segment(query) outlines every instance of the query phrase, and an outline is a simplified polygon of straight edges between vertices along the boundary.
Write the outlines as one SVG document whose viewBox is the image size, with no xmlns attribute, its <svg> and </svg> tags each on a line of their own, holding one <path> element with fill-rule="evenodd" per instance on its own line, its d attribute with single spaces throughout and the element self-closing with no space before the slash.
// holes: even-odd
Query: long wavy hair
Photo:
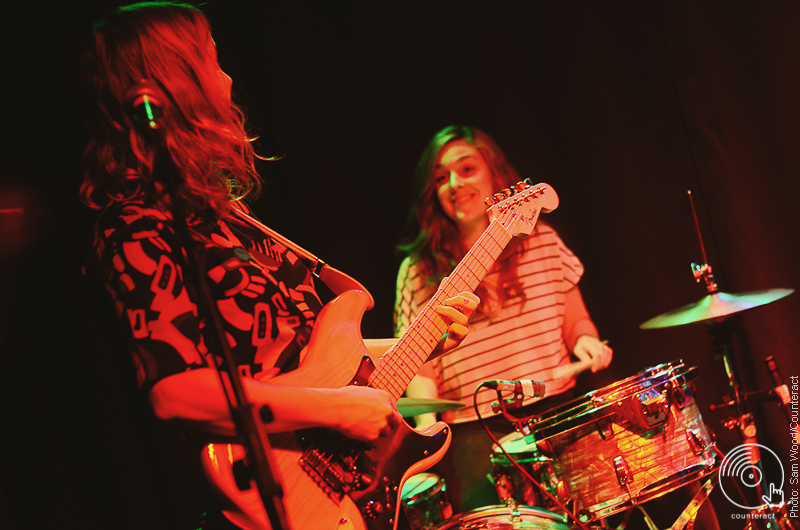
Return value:
<svg viewBox="0 0 800 530">
<path fill-rule="evenodd" d="M 479 151 L 490 170 L 494 192 L 510 187 L 521 180 L 519 174 L 496 142 L 485 132 L 474 127 L 459 125 L 451 125 L 437 132 L 425 147 L 416 167 L 414 183 L 412 189 L 413 200 L 408 222 L 408 231 L 412 234 L 403 239 L 397 247 L 400 252 L 411 257 L 432 285 L 436 285 L 449 274 L 469 249 L 464 247 L 457 225 L 444 211 L 438 198 L 434 174 L 442 150 L 452 141 L 465 140 Z M 499 260 L 501 271 L 499 291 L 490 294 L 484 284 L 475 290 L 482 300 L 499 302 L 508 297 L 522 294 L 521 284 L 511 274 L 517 263 L 515 250 L 519 241 L 515 238 L 508 246 Z M 498 303 L 481 304 L 481 311 L 491 317 L 499 308 Z"/>
<path fill-rule="evenodd" d="M 87 125 L 89 140 L 83 157 L 84 179 L 80 192 L 83 202 L 93 208 L 104 208 L 116 202 L 133 200 L 154 201 L 164 200 L 163 153 L 167 151 L 169 163 L 181 177 L 183 198 L 188 212 L 212 212 L 225 217 L 231 200 L 260 192 L 260 180 L 255 170 L 252 140 L 245 131 L 243 112 L 231 101 L 229 81 L 219 67 L 208 20 L 200 10 L 187 4 L 163 2 L 145 2 L 118 8 L 95 24 L 93 34 L 81 58 L 82 79 L 87 97 Z M 156 131 L 148 131 L 137 125 L 131 113 L 131 92 L 144 84 L 153 87 L 162 101 L 163 115 Z"/>
</svg>

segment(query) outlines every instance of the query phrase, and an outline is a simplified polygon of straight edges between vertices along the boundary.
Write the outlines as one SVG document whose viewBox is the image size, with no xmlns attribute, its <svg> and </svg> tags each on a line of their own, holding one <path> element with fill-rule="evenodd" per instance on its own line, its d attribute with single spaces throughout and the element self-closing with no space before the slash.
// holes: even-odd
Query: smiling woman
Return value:
<svg viewBox="0 0 800 530">
<path fill-rule="evenodd" d="M 613 351 L 598 338 L 598 333 L 587 312 L 577 285 L 583 273 L 583 266 L 551 228 L 540 221 L 530 236 L 509 244 L 476 291 L 482 302 L 463 345 L 426 364 L 407 389 L 407 396 L 418 398 L 443 398 L 471 405 L 473 389 L 482 381 L 493 379 L 532 379 L 546 383 L 547 401 L 527 405 L 537 407 L 570 397 L 577 371 L 563 369 L 571 365 L 571 353 L 594 371 L 608 367 Z M 408 254 L 398 272 L 395 311 L 396 334 L 402 334 L 430 298 L 436 287 L 490 225 L 483 199 L 522 180 L 497 144 L 485 133 L 472 127 L 450 126 L 436 134 L 425 149 L 417 167 L 415 187 L 418 197 L 411 212 L 419 231 L 401 249 Z M 456 509 L 462 511 L 498 503 L 497 496 L 485 477 L 490 473 L 491 440 L 483 431 L 471 406 L 443 414 L 452 425 L 453 446 L 438 466 Z M 479 395 L 478 406 L 482 416 L 491 415 L 491 396 Z M 416 417 L 418 428 L 435 422 L 434 415 Z M 495 426 L 502 432 L 512 430 L 509 422 Z"/>
<path fill-rule="evenodd" d="M 492 174 L 477 148 L 462 139 L 447 144 L 440 154 L 434 176 L 438 199 L 446 215 L 455 221 L 467 247 L 471 247 L 488 225 L 488 219 L 485 213 L 484 199 L 493 194 Z"/>
</svg>

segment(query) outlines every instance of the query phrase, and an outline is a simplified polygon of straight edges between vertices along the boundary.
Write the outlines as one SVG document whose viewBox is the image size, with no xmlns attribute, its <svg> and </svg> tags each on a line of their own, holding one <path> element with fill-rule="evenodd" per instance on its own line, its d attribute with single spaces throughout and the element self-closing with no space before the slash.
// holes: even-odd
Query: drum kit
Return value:
<svg viewBox="0 0 800 530">
<path fill-rule="evenodd" d="M 411 530 L 522 529 L 587 529 L 609 528 L 610 516 L 624 513 L 624 521 L 616 528 L 624 528 L 634 508 L 640 508 L 650 529 L 657 529 L 641 505 L 694 482 L 696 494 L 672 526 L 671 530 L 693 529 L 697 512 L 716 484 L 724 456 L 705 424 L 695 399 L 697 370 L 680 360 L 648 368 L 633 376 L 532 417 L 520 419 L 505 411 L 514 400 L 502 400 L 499 390 L 495 412 L 500 412 L 514 424 L 515 432 L 496 441 L 490 456 L 495 489 L 501 504 L 453 515 L 443 480 L 433 473 L 418 474 L 407 481 L 401 493 L 402 505 Z M 732 356 L 729 316 L 762 306 L 793 294 L 793 289 L 775 289 L 735 294 L 719 292 L 709 266 L 692 265 L 697 282 L 704 278 L 709 294 L 699 301 L 654 317 L 639 326 L 646 330 L 707 322 L 717 356 L 723 360 L 733 399 L 723 406 L 735 410 L 736 416 L 729 424 L 737 428 L 743 444 L 755 444 L 755 425 L 747 403 L 749 395 L 741 389 Z M 789 517 L 785 503 L 763 505 L 746 518 L 746 530 L 799 530 L 800 524 Z M 426 412 L 440 412 L 464 406 L 458 401 L 400 399 L 398 409 L 406 417 Z M 777 388 L 779 381 L 773 358 L 768 363 Z M 771 390 L 765 393 L 768 399 L 781 400 L 780 391 Z M 750 461 L 751 466 L 760 466 L 757 451 Z M 762 493 L 756 488 L 759 501 Z"/>
</svg>

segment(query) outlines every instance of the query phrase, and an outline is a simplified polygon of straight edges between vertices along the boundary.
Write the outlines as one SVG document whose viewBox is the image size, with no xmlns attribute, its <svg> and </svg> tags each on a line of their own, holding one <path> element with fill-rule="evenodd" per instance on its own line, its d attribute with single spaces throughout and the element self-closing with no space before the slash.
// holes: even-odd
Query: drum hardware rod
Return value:
<svg viewBox="0 0 800 530">
<path fill-rule="evenodd" d="M 733 328 L 730 320 L 724 320 L 724 321 L 712 323 L 709 327 L 709 332 L 715 352 L 715 356 L 723 361 L 724 367 L 733 395 L 733 400 L 735 403 L 737 415 L 741 416 L 746 413 L 746 404 L 742 393 L 736 368 L 733 359 L 733 354 L 731 337 L 733 332 Z"/>
<path fill-rule="evenodd" d="M 636 507 L 632 507 L 629 509 L 625 510 L 623 518 L 612 530 L 625 530 Z M 606 518 L 598 520 L 600 525 L 599 528 L 606 529 L 613 528 L 610 527 Z"/>
<path fill-rule="evenodd" d="M 691 265 L 694 276 L 697 282 L 704 278 L 707 290 L 711 294 L 718 292 L 718 287 L 714 279 L 712 268 L 710 267 L 705 248 L 691 191 L 689 189 L 688 196 L 691 207 L 694 223 L 696 229 L 703 261 L 702 265 L 692 263 Z"/>
<path fill-rule="evenodd" d="M 649 530 L 659 530 L 657 526 L 649 515 L 645 510 L 642 505 L 635 505 L 641 512 L 644 518 L 644 520 Z"/>
<path fill-rule="evenodd" d="M 781 401 L 773 389 L 769 390 L 748 391 L 743 393 L 745 402 L 750 405 L 757 404 L 769 401 Z M 736 407 L 736 401 L 727 396 L 723 396 L 723 403 L 709 405 L 709 409 L 713 412 L 726 409 L 731 409 Z"/>
<path fill-rule="evenodd" d="M 698 511 L 710 494 L 716 483 L 718 471 L 714 471 L 709 478 L 698 491 L 682 513 L 671 527 L 670 530 L 693 530 Z"/>
</svg>

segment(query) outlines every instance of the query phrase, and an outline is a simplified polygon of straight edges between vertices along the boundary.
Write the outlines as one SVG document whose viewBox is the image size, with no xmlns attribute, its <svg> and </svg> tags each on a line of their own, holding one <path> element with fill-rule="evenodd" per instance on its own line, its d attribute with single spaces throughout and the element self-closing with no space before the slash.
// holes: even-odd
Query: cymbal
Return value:
<svg viewBox="0 0 800 530">
<path fill-rule="evenodd" d="M 754 291 L 736 294 L 732 294 L 721 292 L 715 292 L 708 295 L 699 301 L 662 314 L 651 319 L 640 325 L 640 329 L 651 329 L 680 326 L 703 321 L 721 318 L 756 307 L 765 305 L 785 297 L 793 293 L 795 289 L 768 289 L 770 290 Z"/>
<path fill-rule="evenodd" d="M 406 398 L 399 398 L 397 402 L 397 408 L 403 417 L 412 417 L 420 414 L 442 412 L 461 408 L 466 405 L 458 401 L 422 398 Z"/>
</svg>

